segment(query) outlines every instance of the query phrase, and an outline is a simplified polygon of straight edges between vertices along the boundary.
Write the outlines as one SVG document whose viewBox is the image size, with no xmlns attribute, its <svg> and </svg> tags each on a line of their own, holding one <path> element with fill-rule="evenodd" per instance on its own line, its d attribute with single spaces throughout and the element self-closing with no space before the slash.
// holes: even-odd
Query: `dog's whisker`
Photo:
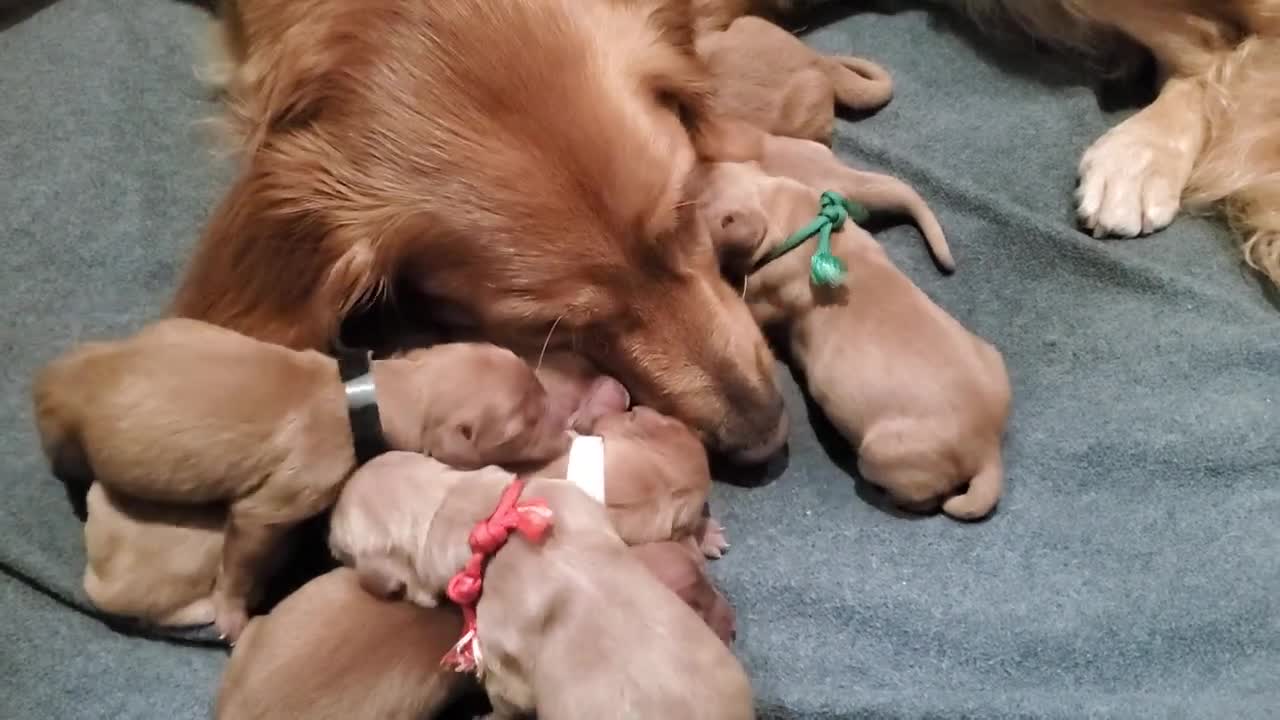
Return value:
<svg viewBox="0 0 1280 720">
<path fill-rule="evenodd" d="M 543 343 L 535 369 L 536 370 L 540 369 L 552 336 L 561 319 L 565 316 L 562 312 L 553 323 Z"/>
</svg>

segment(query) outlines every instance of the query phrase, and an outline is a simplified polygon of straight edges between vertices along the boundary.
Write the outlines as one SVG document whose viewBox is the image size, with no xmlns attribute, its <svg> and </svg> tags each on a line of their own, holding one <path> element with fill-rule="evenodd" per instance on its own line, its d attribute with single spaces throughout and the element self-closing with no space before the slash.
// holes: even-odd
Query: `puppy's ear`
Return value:
<svg viewBox="0 0 1280 720">
<path fill-rule="evenodd" d="M 695 150 L 701 160 L 719 162 L 747 162 L 760 160 L 763 153 L 764 131 L 744 121 L 715 113 L 708 113 L 691 121 L 690 131 Z"/>
<path fill-rule="evenodd" d="M 357 579 L 362 589 L 380 599 L 391 600 L 403 598 L 407 586 L 404 577 L 404 568 L 386 556 L 362 556 L 357 559 L 356 564 Z"/>
<path fill-rule="evenodd" d="M 622 384 L 612 377 L 602 376 L 594 381 L 577 409 L 569 418 L 570 427 L 576 432 L 586 434 L 592 431 L 597 420 L 607 415 L 625 412 L 630 405 L 631 399 L 630 394 Z"/>
<path fill-rule="evenodd" d="M 444 425 L 435 435 L 426 446 L 430 455 L 441 462 L 461 470 L 470 470 L 478 468 L 477 434 L 480 430 L 472 418 L 465 418 L 460 420 L 454 420 Z"/>
</svg>

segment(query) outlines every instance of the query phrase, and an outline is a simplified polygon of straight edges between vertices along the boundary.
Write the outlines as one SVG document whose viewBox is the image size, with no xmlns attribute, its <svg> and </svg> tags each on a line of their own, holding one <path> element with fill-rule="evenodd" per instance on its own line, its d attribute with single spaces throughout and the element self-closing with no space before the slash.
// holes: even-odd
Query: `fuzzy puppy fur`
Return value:
<svg viewBox="0 0 1280 720">
<path fill-rule="evenodd" d="M 222 551 L 226 516 L 225 505 L 186 505 L 147 502 L 111 492 L 100 483 L 93 483 L 88 491 L 84 537 L 87 562 L 82 584 L 93 605 L 105 612 L 163 626 L 206 626 L 216 620 L 213 596 Z M 269 560 L 278 562 L 286 553 L 273 553 Z M 273 562 L 268 562 L 263 576 L 271 574 Z"/>
<path fill-rule="evenodd" d="M 857 448 L 859 472 L 867 481 L 884 489 L 900 507 L 919 512 L 941 509 L 955 518 L 976 519 L 987 515 L 998 501 L 1003 485 L 1001 442 L 1010 407 L 1011 390 L 1002 356 L 992 345 L 973 335 L 927 297 L 896 268 L 873 237 L 851 222 L 832 236 L 832 251 L 849 266 L 843 285 L 834 289 L 816 288 L 809 280 L 809 253 L 802 246 L 756 269 L 746 280 L 746 298 L 760 324 L 786 338 L 811 394 L 835 426 Z M 740 213 L 765 218 L 753 261 L 757 261 L 817 213 L 819 190 L 791 178 L 769 176 L 752 164 L 720 164 L 709 170 L 703 190 L 704 206 L 720 209 L 706 219 L 714 227 L 727 204 L 740 197 Z M 755 193 L 741 192 L 744 184 L 755 184 Z M 725 242 L 742 243 L 740 236 Z"/>
<path fill-rule="evenodd" d="M 962 9 L 996 37 L 1013 27 L 1087 58 L 1100 73 L 1116 72 L 1117 46 L 1136 46 L 1150 52 L 1159 67 L 1157 99 L 1103 135 L 1086 150 L 1080 162 L 1076 205 L 1082 225 L 1098 236 L 1130 237 L 1159 230 L 1172 221 L 1180 208 L 1219 208 L 1240 234 L 1246 262 L 1280 285 L 1280 0 L 935 0 L 936 5 Z M 702 26 L 721 26 L 748 12 L 788 13 L 796 8 L 797 0 L 696 0 Z"/>
<path fill-rule="evenodd" d="M 683 420 L 716 448 L 742 460 L 761 460 L 785 443 L 786 419 L 771 352 L 739 297 L 718 273 L 709 240 L 680 201 L 687 176 L 699 159 L 746 159 L 758 151 L 754 127 L 715 115 L 711 75 L 694 50 L 693 14 L 688 0 L 432 0 L 228 0 L 221 15 L 229 62 L 225 91 L 241 172 L 212 217 L 177 293 L 172 311 L 296 348 L 324 347 L 350 313 L 371 303 L 396 304 L 403 297 L 419 297 L 446 329 L 465 329 L 527 354 L 536 353 L 553 326 L 552 350 L 577 346 L 644 403 Z"/>
<path fill-rule="evenodd" d="M 156 322 L 124 341 L 88 343 L 61 356 L 40 372 L 35 384 L 35 413 L 42 444 L 58 476 L 71 487 L 97 482 L 112 493 L 150 502 L 192 506 L 225 503 L 228 512 L 224 548 L 213 599 L 219 628 L 233 641 L 247 620 L 247 608 L 261 583 L 264 568 L 289 528 L 331 506 L 355 464 L 345 397 L 335 361 L 315 351 L 294 351 L 198 321 L 176 319 Z M 547 396 L 531 370 L 513 353 L 490 345 L 458 343 L 418 351 L 410 357 L 373 363 L 385 437 L 393 448 L 431 453 L 459 467 L 477 467 L 492 462 L 534 462 L 559 456 L 570 441 L 562 428 L 547 424 Z"/>
<path fill-rule="evenodd" d="M 570 353 L 556 353 L 542 358 L 535 369 L 549 396 L 555 417 L 565 416 L 568 426 L 577 433 L 599 437 L 603 443 L 603 485 L 595 490 L 603 493 L 605 504 L 616 530 L 627 544 L 652 543 L 669 540 L 681 540 L 711 557 L 719 558 L 729 546 L 719 523 L 703 513 L 709 494 L 711 479 L 706 453 L 697 436 L 679 421 L 642 406 L 629 410 L 629 394 L 615 379 L 602 375 L 583 357 Z M 574 449 L 581 440 L 576 438 L 569 452 L 544 465 L 510 469 L 526 474 L 578 481 L 570 471 Z"/>
<path fill-rule="evenodd" d="M 955 270 L 955 261 L 939 221 L 922 197 L 910 186 L 897 178 L 877 173 L 855 170 L 842 163 L 829 148 L 816 142 L 771 135 L 763 141 L 760 162 L 752 164 L 766 175 L 790 178 L 820 191 L 832 190 L 870 210 L 909 216 L 917 224 L 938 266 L 947 273 Z M 700 214 L 715 240 L 722 263 L 731 276 L 740 276 L 749 269 L 773 220 L 759 209 L 768 207 L 758 196 L 763 187 L 752 173 L 724 169 L 727 164 L 707 164 L 700 167 L 690 188 L 696 198 Z M 715 192 L 708 192 L 710 184 L 718 187 Z M 708 173 L 719 176 L 708 180 Z"/>
<path fill-rule="evenodd" d="M 619 538 L 602 506 L 565 480 L 532 479 L 521 497 L 544 499 L 554 514 L 552 529 L 542 542 L 534 546 L 515 534 L 489 559 L 477 611 L 482 679 L 495 711 L 492 717 L 506 719 L 534 713 L 544 720 L 627 718 L 745 719 L 754 717 L 750 685 L 742 666 L 706 623 L 648 571 Z M 492 513 L 502 492 L 516 476 L 494 467 L 463 473 L 421 456 L 386 455 L 366 465 L 346 487 L 332 517 L 331 546 L 337 556 L 365 577 L 395 570 L 399 587 L 381 583 L 385 590 L 403 592 L 420 604 L 435 605 L 451 577 L 463 568 L 471 554 L 467 539 L 474 525 Z M 378 466 L 395 464 L 390 474 Z"/>
<path fill-rule="evenodd" d="M 359 718 L 435 718 L 452 700 L 476 685 L 473 678 L 441 668 L 440 659 L 457 640 L 462 628 L 461 614 L 453 607 L 425 608 L 401 601 L 380 600 L 362 590 L 351 569 L 340 568 L 315 578 L 285 599 L 268 614 L 252 619 L 232 652 L 218 693 L 215 717 L 228 720 L 267 720 L 293 718 L 345 720 Z"/>
<path fill-rule="evenodd" d="M 893 86 L 889 73 L 873 62 L 852 56 L 829 57 L 817 53 L 798 38 L 779 26 L 757 17 L 743 17 L 735 20 L 726 30 L 700 33 L 696 48 L 711 69 L 716 85 L 715 107 L 722 112 L 744 119 L 773 134 L 809 139 L 829 144 L 834 127 L 836 103 L 852 110 L 867 112 L 879 109 L 892 100 Z"/>
</svg>

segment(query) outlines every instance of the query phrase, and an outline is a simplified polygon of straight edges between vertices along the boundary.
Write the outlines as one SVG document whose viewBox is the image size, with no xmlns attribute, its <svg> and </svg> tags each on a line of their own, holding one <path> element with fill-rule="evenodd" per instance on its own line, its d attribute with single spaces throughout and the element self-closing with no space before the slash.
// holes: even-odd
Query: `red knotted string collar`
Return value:
<svg viewBox="0 0 1280 720">
<path fill-rule="evenodd" d="M 481 594 L 486 559 L 504 546 L 512 530 L 517 531 L 533 542 L 541 542 L 552 521 L 552 512 L 543 499 L 535 498 L 522 502 L 518 502 L 526 481 L 517 477 L 505 488 L 493 513 L 474 527 L 468 538 L 472 555 L 462 570 L 451 579 L 447 586 L 447 597 L 459 606 L 463 614 L 464 624 L 462 637 L 442 659 L 442 664 L 463 672 L 476 670 L 481 659 L 476 630 L 476 606 Z"/>
</svg>

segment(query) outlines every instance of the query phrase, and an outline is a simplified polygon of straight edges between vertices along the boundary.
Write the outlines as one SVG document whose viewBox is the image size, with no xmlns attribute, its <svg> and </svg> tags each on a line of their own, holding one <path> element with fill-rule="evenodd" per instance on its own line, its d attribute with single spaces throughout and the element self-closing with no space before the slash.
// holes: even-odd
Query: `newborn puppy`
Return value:
<svg viewBox="0 0 1280 720">
<path fill-rule="evenodd" d="M 974 519 L 987 515 L 998 501 L 1003 485 L 1001 442 L 1010 407 L 1011 389 L 1003 359 L 993 346 L 972 334 L 926 296 L 892 264 L 878 242 L 851 221 L 832 236 L 832 250 L 849 268 L 842 285 L 834 288 L 816 287 L 810 282 L 810 250 L 802 246 L 757 268 L 746 280 L 746 296 L 754 317 L 768 330 L 785 332 L 794 358 L 805 375 L 811 395 L 842 434 L 857 447 L 861 476 L 883 489 L 903 508 L 924 512 L 938 507 L 955 518 Z M 755 264 L 817 214 L 820 192 L 814 187 L 785 177 L 771 177 L 754 164 L 721 164 L 710 167 L 703 178 L 703 218 L 718 243 L 741 244 L 744 236 L 726 237 L 726 231 L 740 229 L 736 222 L 724 227 L 721 221 L 735 193 L 740 203 L 735 216 L 762 219 L 763 228 L 750 260 Z M 755 192 L 739 193 L 747 185 L 755 185 Z"/>
<path fill-rule="evenodd" d="M 628 411 L 609 413 L 579 422 L 579 429 L 589 434 L 575 437 L 568 453 L 528 473 L 540 477 L 565 478 L 581 487 L 590 496 L 604 504 L 617 532 L 625 542 L 632 545 L 671 540 L 683 541 L 711 557 L 719 557 L 728 546 L 719 523 L 703 514 L 712 483 L 706 451 L 695 434 L 679 421 L 640 405 Z"/>
<path fill-rule="evenodd" d="M 518 498 L 538 518 L 551 524 L 536 543 L 515 531 L 484 562 L 476 563 L 469 537 L 491 537 L 507 525 L 481 533 L 476 524 L 491 517 L 517 477 L 496 467 L 461 472 L 419 455 L 388 455 L 374 460 L 355 474 L 345 488 L 332 516 L 330 543 L 335 555 L 369 580 L 390 571 L 396 574 L 371 583 L 430 607 L 459 579 L 464 568 L 483 569 L 483 589 L 475 606 L 475 645 L 464 641 L 456 647 L 471 649 L 496 718 L 506 719 L 534 713 L 542 720 L 593 720 L 628 717 L 733 720 L 754 717 L 750 685 L 741 665 L 715 633 L 637 560 L 615 532 L 603 508 L 574 485 L 558 479 L 530 479 Z M 517 511 L 521 528 L 527 516 Z"/>
<path fill-rule="evenodd" d="M 226 512 L 224 506 L 163 504 L 137 500 L 110 492 L 97 482 L 89 486 L 84 534 L 87 563 L 83 579 L 85 592 L 98 609 L 116 615 L 141 619 L 161 626 L 193 626 L 213 623 L 215 616 L 212 596 L 222 549 Z"/>
<path fill-rule="evenodd" d="M 655 542 L 632 546 L 631 551 L 662 583 L 672 590 L 688 605 L 695 610 L 726 644 L 731 644 L 736 636 L 736 614 L 732 607 L 705 572 L 704 561 L 700 554 L 681 543 L 671 542 Z"/>
<path fill-rule="evenodd" d="M 432 718 L 474 684 L 474 678 L 442 667 L 440 660 L 458 639 L 462 628 L 461 614 L 452 606 L 428 609 L 405 602 L 380 600 L 361 589 L 352 570 L 343 567 L 315 578 L 286 598 L 268 614 L 254 618 L 245 629 L 228 662 L 217 698 L 216 717 L 237 720 L 293 718 L 346 720 L 350 718 Z"/>
<path fill-rule="evenodd" d="M 872 211 L 908 215 L 917 224 L 938 266 L 948 273 L 955 269 L 955 262 L 941 226 L 932 210 L 915 189 L 893 176 L 851 169 L 841 162 L 829 148 L 813 141 L 765 135 L 761 161 L 751 169 L 725 164 L 703 164 L 694 175 L 690 187 L 694 188 L 700 212 L 712 233 L 728 270 L 745 273 L 758 251 L 762 256 L 770 248 L 760 251 L 762 240 L 770 230 L 784 233 L 773 245 L 811 221 L 817 215 L 817 205 L 793 227 L 778 227 L 778 220 L 765 211 L 771 206 L 762 196 L 769 183 L 760 181 L 761 175 L 791 178 L 817 191 L 834 191 Z"/>
<path fill-rule="evenodd" d="M 97 482 L 112 493 L 148 501 L 183 505 L 228 504 L 225 543 L 214 595 L 217 627 L 233 642 L 247 620 L 248 597 L 263 578 L 263 569 L 289 528 L 329 508 L 356 463 L 345 394 L 335 360 L 314 351 L 293 351 L 195 320 L 161 320 L 124 341 L 89 343 L 58 358 L 41 372 L 35 384 L 35 412 L 43 447 L 58 475 L 69 483 Z M 477 467 L 493 462 L 542 462 L 567 450 L 568 434 L 546 422 L 547 396 L 530 369 L 515 355 L 490 344 L 448 344 L 417 351 L 408 357 L 374 362 L 372 370 L 385 438 L 392 448 L 430 453 L 458 467 Z"/>
<path fill-rule="evenodd" d="M 889 74 L 879 65 L 857 57 L 830 57 L 819 54 L 790 32 L 758 17 L 747 16 L 736 19 L 726 30 L 700 33 L 696 45 L 698 54 L 707 62 L 715 82 L 717 107 L 724 113 L 747 121 L 770 133 L 830 143 L 834 127 L 836 101 L 848 108 L 863 112 L 879 109 L 891 100 L 893 89 Z"/>
</svg>

